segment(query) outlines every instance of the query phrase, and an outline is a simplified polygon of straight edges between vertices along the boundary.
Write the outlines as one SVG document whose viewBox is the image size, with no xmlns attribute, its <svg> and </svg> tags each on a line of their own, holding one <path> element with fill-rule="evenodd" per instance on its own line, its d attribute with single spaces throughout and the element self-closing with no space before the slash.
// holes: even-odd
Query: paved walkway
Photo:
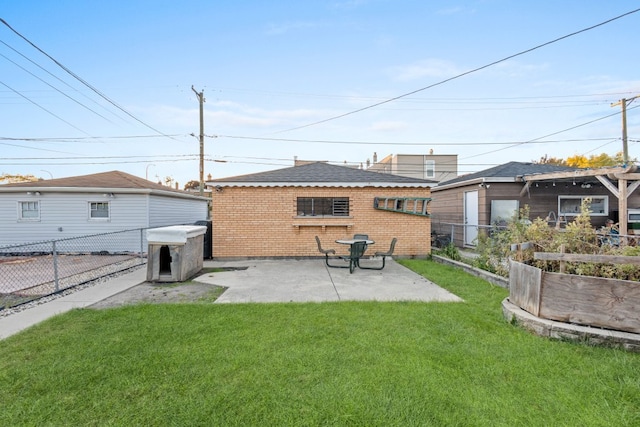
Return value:
<svg viewBox="0 0 640 427">
<path fill-rule="evenodd" d="M 351 275 L 348 268 L 327 268 L 322 259 L 300 260 L 248 260 L 227 262 L 217 261 L 205 261 L 204 267 L 233 267 L 237 270 L 204 274 L 195 280 L 228 288 L 215 303 L 280 302 L 365 301 L 443 301 L 455 302 L 461 299 L 392 260 L 388 260 L 384 270 L 368 270 L 358 269 Z M 0 339 L 10 336 L 51 317 L 76 308 L 83 308 L 142 283 L 146 280 L 146 268 L 141 268 L 107 281 L 5 317 L 0 318 Z M 362 265 L 380 265 L 380 260 L 363 260 Z"/>
</svg>

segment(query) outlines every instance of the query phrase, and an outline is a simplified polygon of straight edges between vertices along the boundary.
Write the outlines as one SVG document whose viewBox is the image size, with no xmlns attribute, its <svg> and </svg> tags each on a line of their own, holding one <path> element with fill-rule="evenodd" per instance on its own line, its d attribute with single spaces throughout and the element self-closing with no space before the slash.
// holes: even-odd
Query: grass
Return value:
<svg viewBox="0 0 640 427">
<path fill-rule="evenodd" d="M 353 302 L 289 304 L 214 304 L 140 305 L 108 310 L 74 310 L 0 342 L 0 425 L 252 425 L 271 426 L 302 425 L 394 426 L 418 425 L 487 426 L 539 425 L 592 426 L 628 426 L 640 424 L 640 354 L 538 338 L 506 322 L 501 316 L 500 303 L 507 291 L 447 266 L 421 260 L 408 260 L 403 263 L 465 299 L 465 303 Z"/>
</svg>

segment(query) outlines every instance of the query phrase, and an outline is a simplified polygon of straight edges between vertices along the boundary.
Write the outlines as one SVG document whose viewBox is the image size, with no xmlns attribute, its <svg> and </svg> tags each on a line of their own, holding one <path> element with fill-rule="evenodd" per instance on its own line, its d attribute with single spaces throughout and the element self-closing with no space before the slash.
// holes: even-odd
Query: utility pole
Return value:
<svg viewBox="0 0 640 427">
<path fill-rule="evenodd" d="M 619 224 L 619 232 L 622 234 L 627 234 L 627 225 L 628 194 L 627 179 L 619 178 L 618 181 L 618 194 Z M 629 162 L 627 136 L 627 131 L 626 108 L 628 104 L 640 96 L 640 94 L 629 99 L 622 98 L 619 102 L 610 104 L 613 107 L 621 104 L 622 124 L 623 159 L 623 163 L 626 168 Z"/>
<path fill-rule="evenodd" d="M 640 96 L 640 94 L 629 99 L 624 98 L 617 102 L 611 104 L 611 107 L 621 105 L 622 125 L 622 132 L 623 154 L 623 162 L 626 166 L 629 161 L 628 150 L 627 133 L 627 129 L 626 108 L 628 104 Z"/>
<path fill-rule="evenodd" d="M 204 113 L 204 91 L 197 92 L 192 85 L 192 90 L 196 95 L 198 99 L 199 103 L 199 119 L 200 123 L 199 142 L 200 146 L 199 165 L 199 193 L 202 197 L 204 193 Z"/>
</svg>

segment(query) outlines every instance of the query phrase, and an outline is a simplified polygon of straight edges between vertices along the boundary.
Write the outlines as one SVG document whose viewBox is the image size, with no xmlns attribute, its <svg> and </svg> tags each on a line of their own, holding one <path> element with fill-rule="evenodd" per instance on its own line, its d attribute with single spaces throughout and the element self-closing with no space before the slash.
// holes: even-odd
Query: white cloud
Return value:
<svg viewBox="0 0 640 427">
<path fill-rule="evenodd" d="M 461 6 L 457 6 L 449 8 L 437 10 L 436 14 L 441 15 L 453 15 L 465 13 L 467 14 L 471 14 L 475 13 L 475 9 L 470 8 Z"/>
<path fill-rule="evenodd" d="M 528 64 L 515 61 L 507 61 L 496 64 L 494 73 L 496 73 L 510 77 L 521 77 L 539 73 L 550 70 L 550 66 L 548 63 L 532 64 Z"/>
<path fill-rule="evenodd" d="M 393 132 L 407 129 L 407 123 L 399 121 L 381 121 L 375 123 L 371 126 L 371 130 L 379 132 Z"/>
<path fill-rule="evenodd" d="M 405 81 L 416 80 L 428 77 L 436 77 L 445 78 L 454 76 L 462 72 L 455 64 L 450 61 L 439 59 L 426 59 L 412 64 L 394 67 L 390 70 L 396 80 Z"/>
<path fill-rule="evenodd" d="M 331 6 L 336 9 L 353 9 L 366 4 L 370 1 L 366 0 L 344 0 L 342 1 L 338 1 L 332 4 Z"/>
<path fill-rule="evenodd" d="M 296 22 L 277 23 L 270 23 L 266 30 L 266 35 L 279 35 L 287 33 L 291 31 L 310 29 L 317 28 L 324 26 L 324 24 L 318 22 L 306 21 L 294 21 Z"/>
</svg>

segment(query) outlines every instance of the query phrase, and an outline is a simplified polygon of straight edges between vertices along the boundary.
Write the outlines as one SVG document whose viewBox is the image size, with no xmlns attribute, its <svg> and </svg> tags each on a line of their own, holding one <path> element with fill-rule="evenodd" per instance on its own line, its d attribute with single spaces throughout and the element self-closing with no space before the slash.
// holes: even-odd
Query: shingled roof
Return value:
<svg viewBox="0 0 640 427">
<path fill-rule="evenodd" d="M 565 171 L 573 171 L 577 168 L 547 164 L 542 164 L 527 162 L 517 162 L 513 161 L 474 173 L 463 175 L 447 181 L 440 182 L 434 190 L 440 189 L 446 187 L 456 186 L 479 181 L 480 180 L 487 182 L 514 182 L 520 177 L 527 175 L 531 175 Z"/>
<path fill-rule="evenodd" d="M 437 181 L 426 180 L 384 173 L 373 172 L 349 167 L 333 165 L 323 162 L 313 162 L 308 164 L 264 172 L 218 179 L 208 181 L 207 185 L 218 186 L 326 186 L 351 187 L 376 186 L 401 187 L 432 187 Z"/>
<path fill-rule="evenodd" d="M 43 191 L 88 192 L 113 192 L 119 190 L 123 190 L 120 192 L 139 193 L 169 193 L 179 197 L 196 197 L 193 193 L 174 189 L 121 171 L 111 171 L 99 173 L 62 178 L 8 184 L 0 185 L 0 193 L 6 192 L 25 191 Z"/>
</svg>

